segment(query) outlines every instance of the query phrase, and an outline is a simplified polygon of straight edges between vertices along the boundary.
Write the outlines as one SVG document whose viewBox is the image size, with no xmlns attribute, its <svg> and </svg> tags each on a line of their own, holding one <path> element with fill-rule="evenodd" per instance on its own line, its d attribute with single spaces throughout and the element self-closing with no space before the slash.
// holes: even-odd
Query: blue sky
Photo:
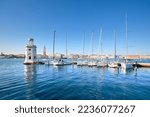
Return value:
<svg viewBox="0 0 150 117">
<path fill-rule="evenodd" d="M 114 50 L 114 30 L 116 30 L 117 38 L 117 54 L 126 54 L 125 19 L 125 14 L 127 11 L 128 17 L 128 34 L 129 54 L 150 54 L 150 0 L 0 0 L 0 52 L 9 53 L 24 53 L 25 48 L 28 38 L 32 37 L 35 41 L 36 46 L 37 44 L 38 53 L 42 53 L 45 44 L 48 54 L 52 53 L 53 30 L 56 30 L 56 46 L 55 51 L 59 53 L 65 53 L 65 39 L 66 31 L 68 34 L 68 49 L 69 53 L 82 53 L 82 48 L 83 32 L 87 33 L 86 34 L 85 47 L 85 54 L 91 54 L 91 32 L 94 32 L 94 53 L 97 54 L 98 52 L 98 46 L 100 27 L 104 28 L 103 29 L 103 34 L 102 38 L 103 46 L 103 54 L 113 54 Z"/>
</svg>

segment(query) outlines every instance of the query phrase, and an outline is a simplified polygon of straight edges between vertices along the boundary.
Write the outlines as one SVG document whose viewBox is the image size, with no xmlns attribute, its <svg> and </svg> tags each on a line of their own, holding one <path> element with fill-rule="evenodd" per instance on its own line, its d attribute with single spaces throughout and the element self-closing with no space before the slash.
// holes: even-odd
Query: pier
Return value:
<svg viewBox="0 0 150 117">
<path fill-rule="evenodd" d="M 133 64 L 133 66 L 140 67 L 150 67 L 150 63 L 137 63 Z"/>
</svg>

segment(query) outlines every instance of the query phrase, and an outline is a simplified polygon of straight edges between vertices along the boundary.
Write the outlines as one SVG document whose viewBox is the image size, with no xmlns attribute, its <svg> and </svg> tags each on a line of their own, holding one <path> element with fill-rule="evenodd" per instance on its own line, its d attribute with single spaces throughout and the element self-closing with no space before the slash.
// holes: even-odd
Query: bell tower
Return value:
<svg viewBox="0 0 150 117">
<path fill-rule="evenodd" d="M 46 47 L 44 45 L 43 52 L 43 59 L 46 59 L 47 58 L 46 51 Z"/>
</svg>

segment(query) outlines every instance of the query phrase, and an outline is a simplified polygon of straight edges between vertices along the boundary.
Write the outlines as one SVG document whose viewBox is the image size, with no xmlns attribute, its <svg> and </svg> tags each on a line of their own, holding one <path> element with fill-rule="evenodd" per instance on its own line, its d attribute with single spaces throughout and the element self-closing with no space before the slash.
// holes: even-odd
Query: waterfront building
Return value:
<svg viewBox="0 0 150 117">
<path fill-rule="evenodd" d="M 36 48 L 37 48 L 35 44 L 34 46 L 34 39 L 30 38 L 28 41 L 28 42 L 25 49 L 25 59 L 24 64 L 33 64 L 37 63 L 37 53 Z"/>
</svg>

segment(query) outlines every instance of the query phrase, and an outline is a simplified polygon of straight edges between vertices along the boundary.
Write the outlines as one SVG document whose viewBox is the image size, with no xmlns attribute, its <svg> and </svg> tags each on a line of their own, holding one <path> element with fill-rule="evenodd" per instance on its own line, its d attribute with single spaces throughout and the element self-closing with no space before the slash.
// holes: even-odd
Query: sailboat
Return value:
<svg viewBox="0 0 150 117">
<path fill-rule="evenodd" d="M 51 61 L 51 64 L 55 66 L 60 66 L 64 65 L 64 63 L 62 59 L 53 59 L 55 60 Z"/>
<path fill-rule="evenodd" d="M 126 15 L 126 54 L 125 61 L 121 63 L 121 67 L 124 69 L 129 69 L 133 68 L 133 64 L 127 61 L 128 49 L 128 31 L 127 18 L 127 13 Z"/>
<path fill-rule="evenodd" d="M 97 67 L 107 67 L 108 65 L 100 56 L 100 54 L 99 55 L 99 61 L 97 63 Z M 100 34 L 99 45 L 101 49 L 101 56 L 102 54 L 102 27 L 100 30 Z M 100 53 L 100 51 L 98 52 Z"/>
<path fill-rule="evenodd" d="M 65 66 L 66 65 L 71 65 L 72 63 L 68 61 L 67 62 L 68 58 L 68 53 L 67 40 L 68 36 L 67 35 L 67 31 L 66 33 L 66 57 L 65 55 L 66 60 L 64 62 L 63 60 Z"/>
<path fill-rule="evenodd" d="M 84 59 L 84 53 L 85 41 L 85 32 L 84 32 L 83 45 L 83 50 L 82 59 L 77 62 L 77 66 L 87 66 L 88 64 L 89 63 L 85 60 Z"/>
<path fill-rule="evenodd" d="M 89 68 L 90 67 L 97 66 L 97 62 L 93 60 L 95 59 L 92 58 L 88 63 Z M 94 35 L 92 31 L 91 37 L 92 49 L 92 56 L 93 54 L 93 35 Z"/>
<path fill-rule="evenodd" d="M 117 62 L 116 61 L 116 31 L 114 31 L 114 41 L 115 39 L 114 44 L 114 61 L 109 63 L 108 66 L 111 68 L 118 68 L 119 67 Z"/>
<path fill-rule="evenodd" d="M 56 59 L 54 55 L 55 55 L 55 32 L 57 31 L 54 31 L 53 45 L 53 60 L 49 62 L 51 63 L 49 64 L 56 66 L 60 66 L 64 65 L 64 63 L 62 59 L 61 58 L 57 59 Z"/>
</svg>

